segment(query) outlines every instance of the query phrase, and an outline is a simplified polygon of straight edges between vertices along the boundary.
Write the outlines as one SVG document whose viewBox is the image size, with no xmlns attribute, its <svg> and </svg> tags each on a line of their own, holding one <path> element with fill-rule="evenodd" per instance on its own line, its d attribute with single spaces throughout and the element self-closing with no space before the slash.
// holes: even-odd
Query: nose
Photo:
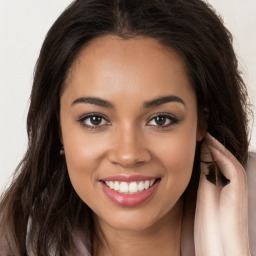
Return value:
<svg viewBox="0 0 256 256">
<path fill-rule="evenodd" d="M 140 164 L 149 162 L 151 158 L 151 155 L 149 151 L 146 147 L 146 142 L 145 144 L 144 136 L 137 131 L 136 132 L 136 128 L 128 127 L 121 129 L 119 131 L 115 131 L 115 137 L 112 142 L 113 143 L 111 149 L 108 154 L 108 158 L 112 163 L 117 164 L 121 166 L 126 168 L 130 168 Z"/>
</svg>

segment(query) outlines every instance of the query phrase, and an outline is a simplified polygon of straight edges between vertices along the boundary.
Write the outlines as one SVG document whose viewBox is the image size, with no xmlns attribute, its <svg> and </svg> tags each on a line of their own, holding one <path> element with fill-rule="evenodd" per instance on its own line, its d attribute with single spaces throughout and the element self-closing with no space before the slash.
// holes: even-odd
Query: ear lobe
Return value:
<svg viewBox="0 0 256 256">
<path fill-rule="evenodd" d="M 203 140 L 207 133 L 207 127 L 206 129 L 202 129 L 199 127 L 198 126 L 197 133 L 197 137 L 196 135 L 197 142 L 201 142 Z"/>
<path fill-rule="evenodd" d="M 202 141 L 206 135 L 207 134 L 208 124 L 209 112 L 208 108 L 204 108 L 203 111 L 203 113 L 199 116 L 197 130 L 197 134 L 196 138 L 198 142 Z"/>
</svg>

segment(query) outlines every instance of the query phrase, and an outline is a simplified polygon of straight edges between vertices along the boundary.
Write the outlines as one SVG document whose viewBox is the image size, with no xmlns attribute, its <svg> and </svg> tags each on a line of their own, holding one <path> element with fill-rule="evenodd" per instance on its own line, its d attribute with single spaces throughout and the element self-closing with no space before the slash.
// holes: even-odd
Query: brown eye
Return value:
<svg viewBox="0 0 256 256">
<path fill-rule="evenodd" d="M 155 118 L 155 123 L 160 126 L 162 126 L 166 124 L 167 118 L 163 116 L 159 116 Z"/>
<path fill-rule="evenodd" d="M 89 122 L 93 125 L 97 126 L 101 124 L 103 118 L 99 116 L 92 116 L 89 118 Z"/>
<path fill-rule="evenodd" d="M 161 115 L 156 116 L 149 120 L 148 125 L 153 126 L 159 127 L 159 128 L 163 127 L 162 128 L 170 126 L 174 124 L 178 123 L 178 120 L 172 116 L 170 115 L 165 114 L 161 114 Z"/>
<path fill-rule="evenodd" d="M 105 125 L 109 124 L 109 123 L 103 116 L 95 114 L 91 114 L 91 115 L 84 116 L 78 121 L 84 126 L 90 128 L 99 128 Z"/>
</svg>

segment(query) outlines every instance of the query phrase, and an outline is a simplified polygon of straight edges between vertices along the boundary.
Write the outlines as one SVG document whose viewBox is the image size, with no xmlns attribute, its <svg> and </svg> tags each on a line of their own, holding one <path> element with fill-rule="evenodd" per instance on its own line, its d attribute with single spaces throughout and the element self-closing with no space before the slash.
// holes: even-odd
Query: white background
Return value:
<svg viewBox="0 0 256 256">
<path fill-rule="evenodd" d="M 28 107 L 34 67 L 44 38 L 49 28 L 64 9 L 72 1 L 68 0 L 0 0 L 0 192 L 10 182 L 12 173 L 24 154 L 27 142 L 26 133 L 26 116 Z M 209 2 L 223 18 L 226 25 L 232 33 L 234 37 L 234 43 L 240 64 L 240 68 L 249 90 L 249 95 L 252 103 L 256 102 L 256 12 L 256 0 L 209 0 Z M 256 150 L 256 127 L 255 124 L 252 130 L 251 150 Z"/>
</svg>

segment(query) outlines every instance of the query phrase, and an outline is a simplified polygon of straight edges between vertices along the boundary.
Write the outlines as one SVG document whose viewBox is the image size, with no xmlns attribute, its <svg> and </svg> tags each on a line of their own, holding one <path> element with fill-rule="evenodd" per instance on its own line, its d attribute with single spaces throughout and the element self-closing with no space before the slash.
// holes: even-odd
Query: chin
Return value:
<svg viewBox="0 0 256 256">
<path fill-rule="evenodd" d="M 116 230 L 124 230 L 134 232 L 144 231 L 157 226 L 157 225 L 161 226 L 161 223 L 166 223 L 166 220 L 177 213 L 180 214 L 179 210 L 183 208 L 180 207 L 181 198 L 178 198 L 176 202 L 170 203 L 168 208 L 165 207 L 159 208 L 157 206 L 153 207 L 150 205 L 147 206 L 127 209 L 119 209 L 113 210 L 109 212 L 106 212 L 97 218 L 100 222 L 104 222 L 106 225 L 111 227 Z"/>
</svg>

